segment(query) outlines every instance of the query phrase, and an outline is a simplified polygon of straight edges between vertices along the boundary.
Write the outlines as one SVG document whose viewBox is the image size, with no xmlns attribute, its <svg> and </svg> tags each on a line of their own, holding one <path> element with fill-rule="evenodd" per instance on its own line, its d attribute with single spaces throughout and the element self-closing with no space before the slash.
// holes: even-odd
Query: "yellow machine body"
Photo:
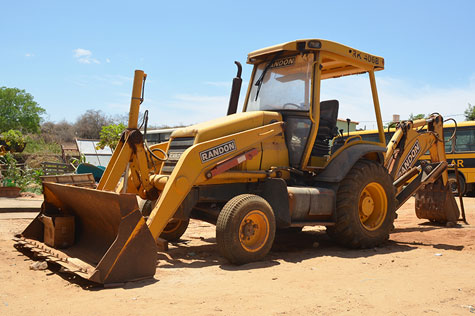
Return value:
<svg viewBox="0 0 475 316">
<path fill-rule="evenodd" d="M 387 239 L 395 216 L 394 191 L 389 176 L 383 167 L 385 147 L 383 129 L 374 72 L 384 69 L 384 59 L 331 41 L 309 39 L 290 42 L 249 53 L 247 61 L 254 67 L 247 93 L 243 112 L 176 130 L 167 142 L 148 147 L 141 132 L 137 129 L 140 104 L 143 100 L 144 71 L 135 71 L 128 126 L 117 146 L 96 190 L 51 183 L 44 183 L 45 201 L 40 214 L 18 238 L 19 244 L 94 282 L 103 283 L 123 282 L 153 276 L 155 272 L 157 247 L 154 242 L 161 238 L 180 237 L 191 216 L 217 224 L 217 244 L 222 254 L 231 262 L 242 263 L 261 259 L 270 249 L 276 228 L 301 227 L 309 225 L 330 226 L 330 234 L 339 242 L 352 248 L 373 247 Z M 320 81 L 363 73 L 368 73 L 381 144 L 354 140 L 334 141 L 338 100 L 320 101 Z M 44 245 L 42 217 L 75 216 L 75 244 L 65 249 L 55 249 Z M 135 196 L 151 202 L 149 210 L 139 209 Z M 283 103 L 269 99 L 277 92 L 291 99 Z M 352 227 L 346 227 L 345 211 L 352 217 Z M 288 88 L 287 83 L 295 84 L 301 90 Z M 299 100 L 292 101 L 295 92 Z"/>
</svg>

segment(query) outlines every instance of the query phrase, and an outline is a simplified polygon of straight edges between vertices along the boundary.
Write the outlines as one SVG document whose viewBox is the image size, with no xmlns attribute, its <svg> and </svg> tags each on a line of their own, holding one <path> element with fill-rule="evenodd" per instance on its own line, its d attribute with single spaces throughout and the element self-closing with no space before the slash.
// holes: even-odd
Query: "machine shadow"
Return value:
<svg viewBox="0 0 475 316">
<path fill-rule="evenodd" d="M 238 266 L 231 264 L 219 254 L 215 238 L 200 238 L 200 245 L 189 245 L 194 240 L 184 239 L 174 243 L 170 243 L 169 251 L 158 253 L 157 270 L 188 268 L 200 268 L 214 266 L 226 271 L 240 271 L 261 269 L 279 265 L 282 261 L 290 263 L 299 263 L 310 259 L 327 256 L 352 259 L 357 258 L 364 258 L 391 253 L 406 252 L 417 248 L 418 244 L 389 241 L 379 247 L 368 249 L 350 249 L 339 246 L 328 237 L 324 230 L 299 232 L 277 232 L 271 252 L 261 261 L 254 262 Z M 60 265 L 49 261 L 47 275 L 57 275 L 66 281 L 80 287 L 84 290 L 93 291 L 104 290 L 108 288 L 118 288 L 129 289 L 145 287 L 160 281 L 155 278 L 124 283 L 104 285 L 91 282 L 71 273 L 63 271 Z M 447 245 L 433 245 L 435 248 L 461 250 Z M 39 260 L 23 249 L 23 253 L 32 260 Z"/>
<path fill-rule="evenodd" d="M 421 242 L 407 242 L 399 241 L 396 243 L 403 245 L 416 245 L 421 246 L 432 247 L 436 249 L 444 250 L 448 250 L 461 251 L 466 247 L 462 245 L 458 245 L 440 244 L 441 243 L 436 244 Z"/>
<path fill-rule="evenodd" d="M 199 268 L 211 266 L 218 266 L 222 269 L 228 271 L 237 271 L 259 269 L 279 265 L 281 261 L 293 263 L 297 263 L 314 258 L 328 256 L 344 258 L 363 258 L 377 255 L 409 251 L 418 247 L 391 241 L 389 241 L 379 247 L 368 249 L 350 249 L 339 246 L 328 237 L 325 231 L 305 231 L 301 232 L 277 232 L 273 246 L 269 254 L 261 261 L 238 266 L 228 263 L 225 259 L 221 257 L 216 246 L 214 238 L 202 239 L 208 243 L 204 245 L 180 246 L 180 243 L 175 243 L 176 246 L 166 252 L 159 253 L 159 258 L 158 269 L 165 269 L 190 268 Z"/>
</svg>

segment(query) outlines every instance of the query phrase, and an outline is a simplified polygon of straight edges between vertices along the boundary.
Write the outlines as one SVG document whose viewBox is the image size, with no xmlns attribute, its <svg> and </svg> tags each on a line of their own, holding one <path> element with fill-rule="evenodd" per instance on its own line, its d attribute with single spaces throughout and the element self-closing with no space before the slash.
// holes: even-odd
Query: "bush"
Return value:
<svg viewBox="0 0 475 316">
<path fill-rule="evenodd" d="M 64 120 L 58 123 L 50 122 L 44 122 L 41 126 L 41 136 L 46 143 L 56 143 L 60 144 L 66 142 L 74 142 L 75 138 L 75 129 L 74 124 L 69 123 Z"/>
<path fill-rule="evenodd" d="M 0 136 L 0 140 L 5 144 L 1 144 L 7 147 L 5 149 L 17 152 L 22 152 L 25 146 L 25 139 L 22 133 L 18 130 L 8 130 L 7 132 L 3 132 Z"/>
<path fill-rule="evenodd" d="M 17 162 L 11 153 L 8 153 L 1 157 L 0 158 L 0 162 L 3 164 L 5 169 L 2 173 L 3 177 L 3 186 L 15 186 L 20 188 L 22 192 L 28 192 L 41 193 L 42 189 L 41 182 L 41 177 L 43 173 L 42 169 L 36 169 L 28 168 L 22 169 L 17 166 Z"/>
<path fill-rule="evenodd" d="M 112 120 L 100 110 L 88 110 L 77 119 L 75 125 L 74 124 L 76 134 L 78 138 L 93 139 L 99 139 L 102 127 L 111 124 Z"/>
<path fill-rule="evenodd" d="M 41 136 L 33 134 L 26 136 L 26 143 L 25 149 L 23 153 L 28 154 L 52 154 L 61 155 L 61 147 L 58 143 L 54 142 L 48 142 Z"/>
</svg>

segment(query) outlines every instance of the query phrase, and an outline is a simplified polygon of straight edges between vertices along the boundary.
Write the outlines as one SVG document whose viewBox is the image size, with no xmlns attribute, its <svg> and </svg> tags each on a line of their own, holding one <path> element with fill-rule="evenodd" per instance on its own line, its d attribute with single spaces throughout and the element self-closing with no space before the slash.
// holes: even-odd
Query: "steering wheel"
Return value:
<svg viewBox="0 0 475 316">
<path fill-rule="evenodd" d="M 288 102 L 290 103 L 286 103 L 283 105 L 283 109 L 287 109 L 288 106 L 292 106 L 298 109 L 303 109 L 304 107 L 300 105 L 293 103 Z"/>
</svg>

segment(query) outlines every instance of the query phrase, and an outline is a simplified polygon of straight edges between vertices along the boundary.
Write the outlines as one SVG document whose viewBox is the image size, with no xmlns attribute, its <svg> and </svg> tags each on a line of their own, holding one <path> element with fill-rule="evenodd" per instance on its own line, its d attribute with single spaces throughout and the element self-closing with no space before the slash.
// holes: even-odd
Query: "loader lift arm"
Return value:
<svg viewBox="0 0 475 316">
<path fill-rule="evenodd" d="M 152 155 L 145 148 L 142 134 L 137 128 L 138 113 L 141 99 L 143 85 L 146 75 L 138 69 L 135 74 L 128 129 L 122 134 L 121 139 L 96 190 L 81 188 L 54 183 L 44 183 L 44 192 L 45 200 L 41 212 L 17 239 L 18 244 L 62 265 L 66 269 L 94 282 L 106 284 L 146 278 L 153 276 L 156 268 L 157 250 L 156 241 L 193 186 L 203 184 L 211 179 L 207 174 L 211 173 L 214 180 L 223 175 L 212 171 L 221 163 L 237 158 L 242 162 L 246 154 L 258 152 L 264 140 L 283 133 L 283 122 L 276 122 L 195 144 L 185 150 L 179 159 L 176 167 L 170 175 L 155 174 L 151 163 Z M 73 216 L 78 228 L 76 232 L 69 230 L 76 236 L 73 244 L 64 249 L 55 249 L 41 243 L 43 239 L 43 217 L 52 218 Z M 137 206 L 136 194 L 145 199 L 158 199 L 157 204 L 146 221 Z M 265 178 L 275 176 L 274 171 L 250 173 L 235 171 L 226 173 L 226 178 Z M 201 153 L 227 143 L 232 143 L 233 150 L 202 161 Z M 166 150 L 164 144 L 153 147 Z"/>
<path fill-rule="evenodd" d="M 137 128 L 137 123 L 143 85 L 146 75 L 138 69 L 135 74 L 131 103 L 128 129 L 123 133 L 118 145 L 98 186 L 97 190 L 134 193 L 145 199 L 158 199 L 157 203 L 147 220 L 147 224 L 153 237 L 157 240 L 167 224 L 192 188 L 207 181 L 209 177 L 207 173 L 216 167 L 217 163 L 229 158 L 257 148 L 262 141 L 283 132 L 282 122 L 278 122 L 193 145 L 182 154 L 173 172 L 167 177 L 158 177 L 150 172 L 148 161 L 155 159 L 147 153 L 144 147 L 143 136 Z M 200 159 L 200 152 L 231 141 L 237 150 L 231 153 L 211 159 L 204 164 Z M 124 171 L 128 174 L 122 183 L 119 183 Z"/>
</svg>

